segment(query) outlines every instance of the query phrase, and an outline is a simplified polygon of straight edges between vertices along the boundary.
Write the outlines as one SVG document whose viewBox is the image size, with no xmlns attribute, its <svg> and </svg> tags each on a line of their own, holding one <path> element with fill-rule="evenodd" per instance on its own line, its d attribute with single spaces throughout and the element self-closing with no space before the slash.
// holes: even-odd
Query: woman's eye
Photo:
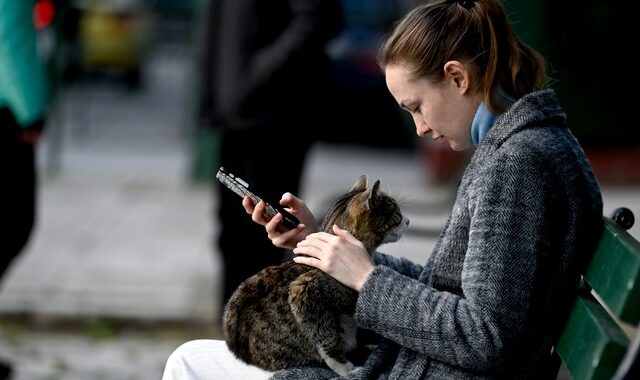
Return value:
<svg viewBox="0 0 640 380">
<path fill-rule="evenodd" d="M 420 113 L 420 108 L 419 106 L 415 108 L 412 112 L 415 113 Z"/>
</svg>

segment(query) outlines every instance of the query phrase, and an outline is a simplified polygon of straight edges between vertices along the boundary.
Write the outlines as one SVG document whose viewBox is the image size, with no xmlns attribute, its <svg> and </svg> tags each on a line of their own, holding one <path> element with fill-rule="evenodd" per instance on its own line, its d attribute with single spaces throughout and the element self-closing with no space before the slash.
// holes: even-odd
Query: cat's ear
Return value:
<svg viewBox="0 0 640 380">
<path fill-rule="evenodd" d="M 350 190 L 351 191 L 363 191 L 366 189 L 367 185 L 367 179 L 366 175 L 361 175 L 352 186 Z"/>
<path fill-rule="evenodd" d="M 373 188 L 368 189 L 362 193 L 361 198 L 363 207 L 367 210 L 371 210 L 373 205 L 372 204 L 374 197 L 378 194 L 380 185 L 380 180 L 377 180 L 372 187 Z"/>
<path fill-rule="evenodd" d="M 380 180 L 376 180 L 374 184 L 371 189 L 366 191 L 366 200 L 365 207 L 367 210 L 371 210 L 373 206 L 372 203 L 375 198 L 378 194 L 380 185 Z"/>
<path fill-rule="evenodd" d="M 377 195 L 377 194 L 379 190 L 380 184 L 380 180 L 376 180 L 376 181 L 372 187 L 372 189 L 371 191 L 373 195 Z"/>
</svg>

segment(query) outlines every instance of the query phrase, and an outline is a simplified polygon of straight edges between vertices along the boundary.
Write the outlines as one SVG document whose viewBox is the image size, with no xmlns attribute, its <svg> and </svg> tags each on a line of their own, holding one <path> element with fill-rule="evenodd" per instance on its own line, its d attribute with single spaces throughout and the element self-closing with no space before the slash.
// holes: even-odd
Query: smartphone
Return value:
<svg viewBox="0 0 640 380">
<path fill-rule="evenodd" d="M 249 184 L 245 181 L 231 173 L 227 172 L 224 167 L 220 167 L 216 175 L 217 179 L 228 188 L 243 198 L 248 195 L 252 200 L 255 205 L 262 199 L 253 192 L 249 190 Z M 283 217 L 280 224 L 289 229 L 295 228 L 300 222 L 297 218 L 283 208 L 283 207 L 276 203 L 270 203 L 265 200 L 266 205 L 265 212 L 267 216 L 272 217 L 279 213 L 281 213 Z"/>
</svg>

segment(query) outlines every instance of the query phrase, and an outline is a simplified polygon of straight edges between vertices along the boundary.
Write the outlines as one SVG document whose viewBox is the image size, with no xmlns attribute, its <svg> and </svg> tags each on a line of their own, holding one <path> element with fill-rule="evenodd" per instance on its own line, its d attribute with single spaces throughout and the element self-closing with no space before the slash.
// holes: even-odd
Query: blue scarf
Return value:
<svg viewBox="0 0 640 380">
<path fill-rule="evenodd" d="M 497 115 L 491 112 L 486 106 L 483 101 L 479 106 L 476 112 L 472 123 L 471 130 L 471 135 L 473 144 L 477 146 L 484 138 L 488 132 L 495 123 Z"/>
</svg>

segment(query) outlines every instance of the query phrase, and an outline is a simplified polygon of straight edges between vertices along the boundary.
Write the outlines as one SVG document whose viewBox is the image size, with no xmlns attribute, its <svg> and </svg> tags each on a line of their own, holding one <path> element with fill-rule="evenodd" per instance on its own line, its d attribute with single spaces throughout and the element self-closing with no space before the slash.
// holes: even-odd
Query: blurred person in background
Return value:
<svg viewBox="0 0 640 380">
<path fill-rule="evenodd" d="M 332 64 L 326 52 L 327 43 L 338 35 L 343 27 L 343 15 L 340 0 L 275 0 L 271 1 L 239 0 L 211 0 L 208 9 L 199 104 L 199 125 L 219 131 L 220 140 L 219 163 L 228 171 L 250 182 L 253 190 L 266 199 L 277 201 L 284 190 L 298 191 L 306 155 L 311 145 L 315 141 L 332 111 L 330 95 L 335 84 Z M 219 199 L 217 212 L 220 228 L 217 242 L 223 265 L 222 306 L 242 281 L 267 266 L 280 263 L 286 255 L 285 250 L 274 246 L 264 235 L 263 229 L 246 217 L 236 195 L 218 183 L 215 196 Z M 294 135 L 295 144 L 288 142 Z M 285 170 L 276 169 L 285 165 Z"/>
<path fill-rule="evenodd" d="M 35 1 L 23 0 L 0 0 L 0 182 L 0 249 L 0 281 L 11 263 L 26 245 L 33 229 L 36 213 L 36 176 L 35 147 L 43 127 L 48 104 L 48 92 L 45 65 L 38 51 L 36 30 L 34 26 L 34 9 Z M 10 365 L 2 363 L 0 358 L 0 379 L 8 378 L 10 371 Z"/>
</svg>

